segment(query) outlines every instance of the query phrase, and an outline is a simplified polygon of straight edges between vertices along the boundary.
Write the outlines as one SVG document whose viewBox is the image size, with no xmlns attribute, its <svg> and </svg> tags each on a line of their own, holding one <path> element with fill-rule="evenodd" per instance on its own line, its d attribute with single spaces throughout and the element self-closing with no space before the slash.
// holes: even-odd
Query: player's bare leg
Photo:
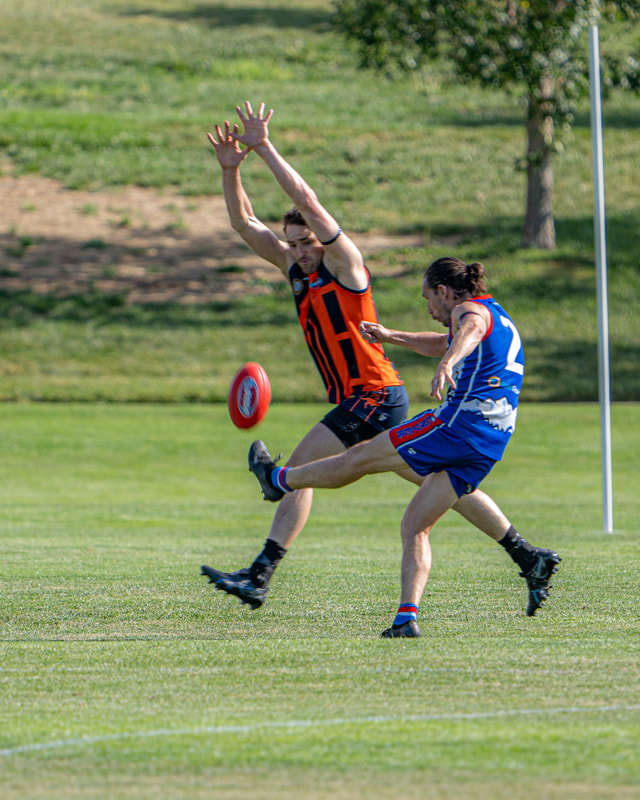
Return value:
<svg viewBox="0 0 640 800">
<path fill-rule="evenodd" d="M 262 442 L 254 442 L 250 452 L 250 467 L 260 482 L 265 498 L 276 501 L 293 491 L 306 487 L 327 488 L 339 488 L 370 474 L 393 471 L 410 481 L 422 484 L 415 497 L 423 497 L 424 486 L 435 487 L 435 476 L 446 477 L 443 490 L 437 493 L 438 500 L 434 502 L 434 508 L 442 507 L 445 511 L 453 507 L 473 524 L 503 546 L 510 556 L 522 568 L 521 576 L 526 580 L 529 591 L 527 615 L 532 616 L 548 596 L 549 580 L 561 559 L 556 553 L 532 546 L 522 538 L 496 504 L 488 495 L 478 490 L 459 499 L 444 472 L 428 476 L 424 481 L 411 471 L 393 446 L 387 431 L 341 454 L 296 467 L 277 469 L 268 451 Z M 411 565 L 427 563 L 428 532 L 414 542 L 414 551 L 404 571 L 412 569 Z M 419 636 L 414 614 L 409 627 L 418 632 L 396 633 L 392 627 L 383 635 L 400 636 Z M 410 610 L 418 612 L 415 601 L 403 597 L 403 602 L 415 607 Z M 424 574 L 424 569 L 416 567 L 415 585 L 419 586 L 418 574 Z M 421 556 L 419 546 L 426 548 Z M 435 517 L 432 526 L 439 517 Z"/>
<path fill-rule="evenodd" d="M 311 510 L 313 498 L 313 488 L 305 488 L 284 496 L 277 507 L 268 537 L 276 542 L 284 549 L 288 549 L 305 526 Z M 324 424 L 318 423 L 308 432 L 295 449 L 287 462 L 287 466 L 296 466 L 344 452 L 346 448 L 336 435 Z"/>
<path fill-rule="evenodd" d="M 453 507 L 457 511 L 469 521 L 501 545 L 512 559 L 521 569 L 520 576 L 526 580 L 528 591 L 527 616 L 533 616 L 548 597 L 551 576 L 556 572 L 561 559 L 559 555 L 553 551 L 531 545 L 515 528 L 494 501 L 482 491 L 477 490 L 472 493 L 461 497 Z"/>
<path fill-rule="evenodd" d="M 302 488 L 283 497 L 276 510 L 269 534 L 263 548 L 250 567 L 233 572 L 224 572 L 206 565 L 202 565 L 202 571 L 217 588 L 240 598 L 243 604 L 248 602 L 253 610 L 259 608 L 263 603 L 269 588 L 269 582 L 276 568 L 288 549 L 307 523 L 313 500 L 313 488 Z M 287 463 L 298 464 L 344 452 L 346 448 L 337 436 L 324 424 L 318 423 L 309 431 L 296 448 Z"/>
<path fill-rule="evenodd" d="M 288 469 L 286 473 L 286 483 L 290 489 L 298 489 L 307 487 L 320 488 L 340 488 L 358 480 L 366 475 L 387 472 L 406 470 L 406 463 L 397 452 L 390 439 L 388 432 L 382 432 L 370 440 L 358 444 L 341 454 L 328 457 Z"/>
<path fill-rule="evenodd" d="M 430 572 L 432 560 L 429 536 L 435 524 L 456 502 L 458 498 L 446 472 L 438 472 L 427 476 L 407 507 L 402 521 L 401 530 L 403 548 L 401 566 L 401 593 L 399 610 L 393 625 L 382 633 L 382 638 L 416 638 L 420 636 L 420 631 L 416 620 L 418 608 L 426 586 Z M 410 609 L 415 610 L 405 622 L 405 612 Z"/>
<path fill-rule="evenodd" d="M 401 576 L 401 599 L 418 604 L 422 598 L 431 566 L 431 549 L 429 543 L 429 534 L 437 522 L 454 504 L 458 499 L 450 480 L 446 472 L 438 472 L 427 476 L 407 507 L 402 520 L 401 531 L 403 550 Z"/>
<path fill-rule="evenodd" d="M 511 526 L 510 522 L 492 498 L 479 489 L 469 494 L 462 495 L 452 507 L 472 524 L 496 541 L 500 541 Z"/>
</svg>

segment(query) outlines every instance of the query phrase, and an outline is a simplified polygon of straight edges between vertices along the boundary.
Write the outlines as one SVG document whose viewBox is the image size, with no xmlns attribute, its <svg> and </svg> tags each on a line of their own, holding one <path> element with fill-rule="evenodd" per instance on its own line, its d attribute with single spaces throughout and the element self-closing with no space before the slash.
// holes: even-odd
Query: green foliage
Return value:
<svg viewBox="0 0 640 800">
<path fill-rule="evenodd" d="M 538 0 L 534 2 L 513 0 L 430 0 L 423 2 L 407 0 L 335 0 L 337 28 L 356 43 L 362 65 L 381 70 L 391 63 L 416 71 L 437 58 L 443 58 L 451 65 L 460 80 L 517 92 L 527 102 L 527 155 L 516 162 L 518 167 L 527 171 L 527 207 L 522 241 L 524 246 L 553 249 L 555 245 L 552 211 L 553 174 L 551 157 L 571 129 L 577 103 L 588 91 L 588 74 L 583 32 L 598 16 L 602 4 L 596 0 Z M 624 58 L 613 57 L 608 83 L 634 88 L 638 80 L 638 57 L 628 55 Z M 635 16 L 637 3 L 604 3 L 605 10 L 627 17 Z"/>
<path fill-rule="evenodd" d="M 336 11 L 334 26 L 356 44 L 361 65 L 377 69 L 390 68 L 395 64 L 403 69 L 417 69 L 439 54 L 439 37 L 440 25 L 437 19 L 438 15 L 446 10 L 441 8 L 442 4 L 420 0 L 407 0 L 389 3 L 379 0 L 333 0 Z"/>
<path fill-rule="evenodd" d="M 527 96 L 532 116 L 540 103 L 544 103 L 545 113 L 558 123 L 561 131 L 571 124 L 576 103 L 588 89 L 587 65 L 583 32 L 597 18 L 602 4 L 610 17 L 616 12 L 625 17 L 634 17 L 638 10 L 638 3 L 600 3 L 593 0 L 577 0 L 568 3 L 555 0 L 538 0 L 531 2 L 472 0 L 391 0 L 334 0 L 336 11 L 335 26 L 356 44 L 362 65 L 382 69 L 393 63 L 407 70 L 420 69 L 437 57 L 443 57 L 451 63 L 461 80 L 471 80 L 487 86 L 518 90 Z M 616 60 L 614 73 L 608 77 L 609 83 L 624 84 L 631 87 L 637 79 L 637 59 Z"/>
</svg>

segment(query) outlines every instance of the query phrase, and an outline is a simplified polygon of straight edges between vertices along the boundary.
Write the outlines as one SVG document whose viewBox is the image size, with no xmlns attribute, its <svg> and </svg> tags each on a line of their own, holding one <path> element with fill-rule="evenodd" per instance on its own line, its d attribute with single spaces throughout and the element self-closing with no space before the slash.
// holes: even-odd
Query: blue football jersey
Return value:
<svg viewBox="0 0 640 800">
<path fill-rule="evenodd" d="M 524 376 L 524 355 L 520 336 L 514 323 L 498 303 L 488 294 L 469 300 L 487 308 L 491 315 L 491 324 L 482 340 L 473 351 L 456 365 L 453 372 L 456 389 L 450 387 L 444 401 L 434 412 L 441 422 L 451 427 L 478 451 L 496 460 L 501 459 L 507 444 L 515 428 L 518 402 Z"/>
</svg>

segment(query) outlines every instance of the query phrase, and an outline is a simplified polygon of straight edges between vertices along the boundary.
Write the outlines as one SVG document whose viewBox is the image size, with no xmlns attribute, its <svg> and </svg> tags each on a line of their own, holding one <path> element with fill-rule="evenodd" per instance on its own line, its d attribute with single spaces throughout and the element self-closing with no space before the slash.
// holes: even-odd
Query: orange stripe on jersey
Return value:
<svg viewBox="0 0 640 800">
<path fill-rule="evenodd" d="M 290 269 L 289 274 L 299 319 L 308 347 L 325 384 L 328 402 L 339 403 L 357 391 L 374 390 L 403 383 L 391 361 L 387 358 L 381 345 L 367 343 L 359 333 L 360 320 L 377 320 L 377 313 L 373 299 L 370 285 L 363 291 L 350 290 L 339 283 L 322 263 L 315 272 L 307 277 L 295 263 Z"/>
</svg>

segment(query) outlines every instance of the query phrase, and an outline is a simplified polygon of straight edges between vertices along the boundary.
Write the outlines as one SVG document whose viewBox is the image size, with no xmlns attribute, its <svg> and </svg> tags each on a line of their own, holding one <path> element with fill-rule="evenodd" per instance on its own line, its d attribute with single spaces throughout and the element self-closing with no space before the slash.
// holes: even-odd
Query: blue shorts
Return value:
<svg viewBox="0 0 640 800">
<path fill-rule="evenodd" d="M 426 411 L 393 428 L 389 433 L 391 441 L 399 454 L 415 472 L 422 476 L 437 472 L 446 471 L 458 497 L 473 492 L 492 469 L 496 461 L 484 455 L 470 445 L 452 429 L 443 424 L 431 411 Z"/>
<path fill-rule="evenodd" d="M 372 438 L 379 433 L 397 426 L 406 419 L 409 407 L 409 397 L 404 385 L 387 387 L 379 390 L 362 392 L 350 396 L 325 415 L 321 422 L 333 432 L 343 443 L 348 448 L 358 443 Z"/>
</svg>

